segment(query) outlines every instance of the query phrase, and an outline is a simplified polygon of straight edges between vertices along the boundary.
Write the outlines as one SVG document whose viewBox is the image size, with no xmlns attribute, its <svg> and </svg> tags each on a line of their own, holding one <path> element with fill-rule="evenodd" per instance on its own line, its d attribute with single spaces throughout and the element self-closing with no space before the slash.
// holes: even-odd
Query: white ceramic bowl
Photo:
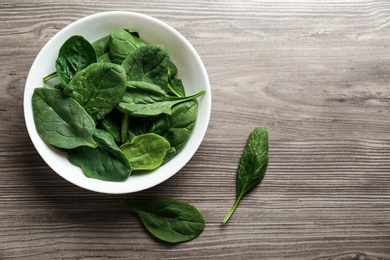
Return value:
<svg viewBox="0 0 390 260">
<path fill-rule="evenodd" d="M 178 31 L 161 21 L 146 15 L 130 12 L 115 11 L 94 14 L 76 21 L 64 28 L 51 38 L 38 54 L 30 70 L 26 83 L 24 95 L 24 110 L 25 120 L 30 137 L 36 149 L 47 164 L 58 174 L 73 184 L 91 191 L 113 194 L 130 193 L 147 189 L 163 182 L 178 172 L 193 156 L 203 140 L 209 121 L 211 109 L 211 95 L 208 77 L 204 66 L 199 56 L 193 47 Z M 188 95 L 192 95 L 204 89 L 207 93 L 198 99 L 199 105 L 198 116 L 195 127 L 188 142 L 181 152 L 174 157 L 170 162 L 147 174 L 130 176 L 126 182 L 108 182 L 85 177 L 80 168 L 70 163 L 65 154 L 45 143 L 38 134 L 34 124 L 31 101 L 34 88 L 43 86 L 42 78 L 55 70 L 55 62 L 60 47 L 68 38 L 74 35 L 81 35 L 91 42 L 109 34 L 113 30 L 119 28 L 130 28 L 139 32 L 141 39 L 148 43 L 162 44 L 167 48 L 171 58 L 178 68 L 178 78 L 182 79 Z"/>
</svg>

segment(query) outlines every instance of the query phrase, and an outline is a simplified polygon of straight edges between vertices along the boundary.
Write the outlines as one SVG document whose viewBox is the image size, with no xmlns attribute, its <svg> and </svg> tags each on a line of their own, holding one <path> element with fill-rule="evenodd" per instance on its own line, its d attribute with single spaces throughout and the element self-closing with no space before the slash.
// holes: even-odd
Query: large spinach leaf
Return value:
<svg viewBox="0 0 390 260">
<path fill-rule="evenodd" d="M 206 92 L 204 90 L 194 95 L 186 97 L 181 97 L 171 96 L 157 86 L 153 84 L 146 82 L 136 81 L 132 81 L 128 83 L 126 91 L 118 105 L 118 109 L 122 112 L 130 115 L 137 116 L 152 116 L 162 114 L 172 114 L 172 107 L 177 104 L 187 101 L 195 99 L 201 96 Z"/>
<path fill-rule="evenodd" d="M 150 133 L 133 137 L 131 142 L 123 144 L 120 148 L 125 155 L 128 160 L 132 170 L 152 170 L 158 168 L 162 163 L 165 156 L 167 152 L 170 148 L 169 142 L 164 138 L 156 134 Z"/>
<path fill-rule="evenodd" d="M 96 120 L 102 119 L 106 115 L 114 109 L 122 98 L 126 88 L 126 78 L 124 69 L 120 65 L 109 63 L 94 63 L 78 73 L 75 76 L 71 81 L 64 89 L 64 93 L 69 96 L 72 97 L 81 104 L 90 115 Z"/>
<path fill-rule="evenodd" d="M 83 173 L 88 177 L 91 178 L 108 181 L 113 181 L 117 182 L 124 181 L 128 178 L 131 173 L 131 169 L 127 159 L 125 156 L 116 144 L 111 134 L 103 130 L 97 129 L 96 130 L 93 137 L 98 144 L 98 148 L 83 147 L 79 147 L 68 151 L 68 157 L 70 162 L 82 168 Z"/>
<path fill-rule="evenodd" d="M 198 104 L 197 100 L 190 100 L 190 101 L 178 104 L 173 107 L 171 115 L 162 114 L 158 116 L 154 122 L 151 127 L 150 132 L 155 133 L 167 139 L 171 146 L 171 150 L 164 159 L 164 163 L 168 161 L 184 147 L 188 140 L 195 125 L 196 119 L 197 118 Z"/>
<path fill-rule="evenodd" d="M 147 82 L 152 83 L 161 87 L 165 91 L 167 90 L 168 82 L 168 76 L 169 56 L 167 51 L 165 47 L 160 45 L 146 45 L 138 48 L 123 61 L 122 65 L 126 72 L 129 81 L 143 81 Z"/>
<path fill-rule="evenodd" d="M 124 29 L 120 28 L 122 29 L 117 29 L 111 32 L 110 36 L 109 45 L 109 51 L 111 58 L 112 62 L 117 64 L 121 64 L 131 53 L 139 47 L 147 45 L 139 37 L 138 33 L 130 29 Z"/>
<path fill-rule="evenodd" d="M 97 57 L 95 51 L 93 47 L 83 36 L 76 35 L 69 38 L 61 47 L 59 51 L 58 57 L 55 64 L 57 75 L 58 75 L 63 86 L 66 86 L 72 79 L 78 71 L 82 70 L 91 64 L 97 62 Z"/>
<path fill-rule="evenodd" d="M 193 239 L 200 235 L 204 229 L 205 225 L 205 220 L 201 212 L 193 205 L 186 202 L 167 197 L 160 196 L 158 197 L 154 197 L 137 204 L 126 202 L 122 203 L 128 207 L 139 216 L 148 231 L 153 235 L 159 239 L 171 243 L 176 243 L 188 241 Z"/>
<path fill-rule="evenodd" d="M 51 88 L 35 88 L 32 98 L 32 107 L 35 125 L 38 133 L 45 141 L 54 146 L 60 148 L 71 149 L 80 146 L 85 146 L 96 147 L 97 145 L 92 136 L 95 130 L 95 124 L 92 118 L 87 113 L 80 104 L 79 104 L 73 99 L 65 95 L 59 90 Z"/>
<path fill-rule="evenodd" d="M 261 182 L 265 174 L 267 168 L 268 162 L 268 133 L 266 129 L 260 127 L 256 127 L 251 133 L 248 138 L 247 143 L 242 155 L 237 172 L 236 183 L 236 198 L 235 202 L 233 206 L 222 222 L 224 224 L 226 223 L 237 207 L 239 203 L 244 196 Z"/>
</svg>

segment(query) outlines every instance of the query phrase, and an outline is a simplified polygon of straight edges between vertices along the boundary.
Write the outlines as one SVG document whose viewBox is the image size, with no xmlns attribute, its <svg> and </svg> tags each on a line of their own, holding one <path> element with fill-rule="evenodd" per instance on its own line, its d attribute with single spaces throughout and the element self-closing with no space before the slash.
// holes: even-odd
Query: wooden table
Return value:
<svg viewBox="0 0 390 260">
<path fill-rule="evenodd" d="M 155 0 L 151 1 L 113 1 L 3 0 L 0 4 L 0 224 L 0 259 L 295 259 L 390 259 L 390 2 L 369 0 L 315 1 L 234 0 L 214 1 Z M 153 16 L 173 26 L 191 42 L 202 58 L 209 75 L 213 99 L 211 119 L 205 139 L 191 161 L 175 176 L 158 186 L 139 193 L 123 195 L 107 195 L 90 192 L 70 184 L 52 171 L 40 157 L 31 142 L 25 127 L 22 104 L 25 81 L 33 61 L 39 51 L 50 38 L 69 23 L 88 15 L 109 10 L 135 11 Z M 204 232 L 196 239 L 186 243 L 171 245 L 157 241 L 148 234 L 137 217 L 118 204 L 120 199 L 140 200 L 155 195 L 166 195 L 195 204 L 203 213 L 207 222 Z M 246 196 L 227 225 L 220 225 L 221 221 L 232 205 L 235 197 L 235 174 L 248 134 L 256 126 L 264 126 L 269 130 L 270 159 L 267 173 L 261 185 Z"/>
</svg>

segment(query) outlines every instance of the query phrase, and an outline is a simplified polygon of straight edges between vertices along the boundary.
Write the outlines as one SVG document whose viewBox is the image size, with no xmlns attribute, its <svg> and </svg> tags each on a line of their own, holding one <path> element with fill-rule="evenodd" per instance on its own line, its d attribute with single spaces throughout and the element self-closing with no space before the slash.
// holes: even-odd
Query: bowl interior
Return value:
<svg viewBox="0 0 390 260">
<path fill-rule="evenodd" d="M 190 43 L 178 32 L 168 25 L 152 17 L 137 13 L 115 11 L 95 14 L 81 19 L 67 26 L 50 39 L 37 56 L 30 70 L 26 83 L 24 95 L 24 111 L 27 130 L 36 149 L 47 164 L 58 174 L 70 182 L 78 186 L 92 191 L 115 194 L 137 192 L 154 186 L 168 179 L 181 169 L 192 157 L 201 143 L 206 132 L 210 116 L 211 106 L 211 98 L 210 87 L 206 71 L 200 57 Z M 124 182 L 107 182 L 85 177 L 80 168 L 70 163 L 65 154 L 47 144 L 41 139 L 36 130 L 33 118 L 31 100 L 34 89 L 43 86 L 42 78 L 54 71 L 55 62 L 60 48 L 67 39 L 74 35 L 81 35 L 91 42 L 109 34 L 113 30 L 119 28 L 130 28 L 139 32 L 141 39 L 148 43 L 162 44 L 167 48 L 171 58 L 178 68 L 177 78 L 181 78 L 189 96 L 204 89 L 207 93 L 198 99 L 199 107 L 196 125 L 188 142 L 181 152 L 174 157 L 170 162 L 149 173 L 132 175 Z"/>
</svg>

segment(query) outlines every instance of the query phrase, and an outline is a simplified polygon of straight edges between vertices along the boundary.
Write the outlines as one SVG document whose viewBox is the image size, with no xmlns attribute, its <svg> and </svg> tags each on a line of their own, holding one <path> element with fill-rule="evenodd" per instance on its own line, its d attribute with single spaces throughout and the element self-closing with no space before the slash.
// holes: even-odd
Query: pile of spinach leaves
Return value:
<svg viewBox="0 0 390 260">
<path fill-rule="evenodd" d="M 46 86 L 35 89 L 32 98 L 32 108 L 37 132 L 47 143 L 67 152 L 69 161 L 75 165 L 80 166 L 86 177 L 107 181 L 124 181 L 135 171 L 155 169 L 171 160 L 187 143 L 196 122 L 198 107 L 197 98 L 203 95 L 205 91 L 187 97 L 182 81 L 175 77 L 178 69 L 170 59 L 167 49 L 163 45 L 148 44 L 141 40 L 138 33 L 130 29 L 117 29 L 92 44 L 80 35 L 71 36 L 60 48 L 55 64 L 55 72 L 43 78 L 44 83 L 54 78 L 59 78 L 59 83 L 53 87 Z"/>
</svg>

